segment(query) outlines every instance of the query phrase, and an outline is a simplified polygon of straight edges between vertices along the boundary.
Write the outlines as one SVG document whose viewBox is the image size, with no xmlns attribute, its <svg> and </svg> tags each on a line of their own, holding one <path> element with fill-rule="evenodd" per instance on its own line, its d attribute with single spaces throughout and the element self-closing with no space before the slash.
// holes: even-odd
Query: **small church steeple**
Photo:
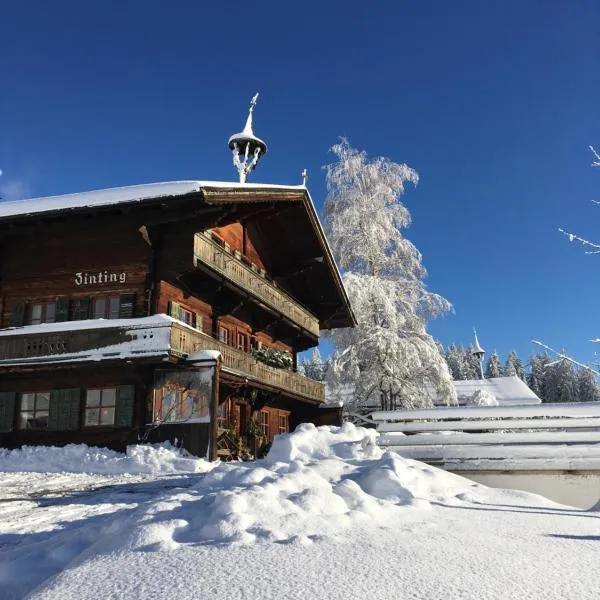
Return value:
<svg viewBox="0 0 600 600">
<path fill-rule="evenodd" d="M 479 363 L 480 371 L 480 378 L 482 379 L 484 378 L 483 369 L 483 363 L 485 351 L 480 345 L 475 328 L 473 328 L 474 336 L 474 348 L 472 352 L 473 356 L 475 356 Z"/>
</svg>

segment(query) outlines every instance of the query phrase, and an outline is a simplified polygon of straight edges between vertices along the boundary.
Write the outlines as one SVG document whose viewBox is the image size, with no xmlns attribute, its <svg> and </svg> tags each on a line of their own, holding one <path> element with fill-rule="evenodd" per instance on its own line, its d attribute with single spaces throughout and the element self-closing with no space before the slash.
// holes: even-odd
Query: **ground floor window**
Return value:
<svg viewBox="0 0 600 600">
<path fill-rule="evenodd" d="M 268 438 L 269 436 L 269 413 L 264 410 L 260 411 L 259 420 L 260 432 L 263 437 Z"/>
<path fill-rule="evenodd" d="M 117 387 L 96 389 L 88 389 L 86 393 L 85 422 L 85 427 L 96 426 L 109 426 L 115 424 L 115 418 L 117 399 Z"/>
<path fill-rule="evenodd" d="M 51 391 L 46 392 L 26 393 L 21 395 L 20 429 L 46 429 L 48 425 Z"/>
<path fill-rule="evenodd" d="M 288 424 L 288 417 L 289 416 L 280 414 L 278 418 L 278 433 L 286 433 L 289 431 Z"/>
<path fill-rule="evenodd" d="M 0 393 L 0 431 L 5 432 L 13 431 L 15 427 L 19 430 L 39 430 L 56 431 L 77 430 L 83 427 L 105 426 L 130 427 L 133 423 L 135 396 L 135 385 L 122 385 L 104 388 L 83 390 L 79 388 L 71 388 L 42 391 L 17 393 L 13 391 Z"/>
</svg>

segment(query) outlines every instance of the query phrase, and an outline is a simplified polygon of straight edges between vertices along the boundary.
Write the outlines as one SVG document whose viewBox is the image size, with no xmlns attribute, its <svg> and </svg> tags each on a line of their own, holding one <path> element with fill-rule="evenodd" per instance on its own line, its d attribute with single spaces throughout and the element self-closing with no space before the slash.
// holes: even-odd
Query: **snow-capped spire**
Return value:
<svg viewBox="0 0 600 600">
<path fill-rule="evenodd" d="M 248 173 L 255 168 L 261 156 L 267 152 L 267 147 L 266 143 L 254 135 L 253 128 L 253 114 L 259 94 L 257 92 L 251 101 L 247 120 L 243 131 L 233 135 L 229 138 L 228 145 L 233 154 L 233 161 L 234 165 L 238 171 L 241 183 L 245 183 Z"/>
<path fill-rule="evenodd" d="M 474 342 L 473 347 L 472 354 L 476 357 L 480 364 L 480 378 L 482 379 L 484 378 L 483 371 L 483 362 L 485 351 L 480 345 L 475 328 L 473 328 L 474 338 Z"/>
</svg>

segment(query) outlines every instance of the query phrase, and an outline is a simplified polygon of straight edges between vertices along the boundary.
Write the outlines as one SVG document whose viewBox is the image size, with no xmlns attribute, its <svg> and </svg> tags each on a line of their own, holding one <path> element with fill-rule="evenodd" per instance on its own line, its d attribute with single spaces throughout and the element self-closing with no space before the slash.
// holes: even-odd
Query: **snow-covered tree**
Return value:
<svg viewBox="0 0 600 600">
<path fill-rule="evenodd" d="M 342 378 L 355 386 L 356 396 L 360 401 L 377 400 L 382 408 L 430 406 L 432 402 L 427 391 L 435 388 L 438 397 L 455 403 L 456 395 L 447 365 L 434 340 L 426 331 L 426 321 L 451 309 L 451 305 L 440 296 L 429 292 L 422 280 L 426 275 L 421 255 L 414 245 L 402 235 L 401 230 L 410 224 L 410 213 L 399 199 L 407 183 L 417 184 L 418 174 L 405 164 L 397 164 L 386 158 L 369 159 L 365 153 L 350 147 L 345 139 L 331 149 L 338 160 L 326 167 L 328 193 L 324 214 L 325 226 L 334 255 L 344 273 L 344 282 L 358 321 L 357 327 L 333 331 L 331 336 L 340 354 L 336 362 Z"/>
<path fill-rule="evenodd" d="M 595 374 L 590 369 L 580 368 L 577 374 L 578 398 L 579 402 L 596 402 L 600 401 L 600 391 Z"/>
<path fill-rule="evenodd" d="M 462 380 L 466 379 L 465 372 L 465 356 L 464 349 L 453 344 L 451 344 L 446 350 L 444 354 L 446 361 L 452 377 L 455 380 Z"/>
<path fill-rule="evenodd" d="M 310 359 L 303 359 L 302 366 L 303 370 L 306 377 L 319 381 L 325 381 L 325 367 L 319 349 L 315 348 L 313 351 Z"/>
<path fill-rule="evenodd" d="M 485 373 L 485 378 L 494 378 L 501 377 L 503 374 L 502 364 L 496 351 L 493 351 L 488 360 Z"/>
<path fill-rule="evenodd" d="M 549 355 L 531 354 L 529 361 L 530 372 L 527 378 L 527 383 L 530 388 L 543 402 L 544 398 L 545 365 L 550 361 Z"/>
<path fill-rule="evenodd" d="M 546 364 L 545 368 L 544 387 L 544 402 L 556 403 L 559 402 L 573 402 L 578 401 L 578 393 L 577 376 L 573 364 L 569 361 L 565 359 L 561 359 Z"/>
<path fill-rule="evenodd" d="M 504 376 L 516 376 L 525 382 L 525 369 L 522 362 L 515 351 L 511 351 L 508 355 L 506 363 L 504 369 Z"/>
<path fill-rule="evenodd" d="M 470 343 L 465 351 L 465 379 L 473 380 L 474 379 L 481 379 L 481 372 L 479 359 L 475 356 L 474 351 L 474 346 Z"/>
</svg>

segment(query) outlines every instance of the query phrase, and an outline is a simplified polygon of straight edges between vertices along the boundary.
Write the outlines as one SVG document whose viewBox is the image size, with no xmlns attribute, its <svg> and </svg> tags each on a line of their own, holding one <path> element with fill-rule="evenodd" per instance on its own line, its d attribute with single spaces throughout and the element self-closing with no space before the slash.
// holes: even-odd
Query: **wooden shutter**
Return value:
<svg viewBox="0 0 600 600">
<path fill-rule="evenodd" d="M 72 320 L 81 320 L 88 319 L 90 316 L 91 298 L 87 297 L 71 301 L 71 316 Z"/>
<path fill-rule="evenodd" d="M 13 430 L 14 420 L 15 402 L 16 394 L 13 392 L 0 392 L 0 432 L 8 432 Z"/>
<path fill-rule="evenodd" d="M 195 313 L 195 328 L 201 331 L 203 331 L 203 316 L 199 313 Z"/>
<path fill-rule="evenodd" d="M 55 322 L 61 322 L 68 321 L 69 317 L 69 298 L 60 298 L 56 301 Z"/>
<path fill-rule="evenodd" d="M 19 301 L 12 306 L 11 315 L 11 326 L 17 327 L 19 326 L 23 326 L 25 321 L 26 305 L 25 301 Z"/>
<path fill-rule="evenodd" d="M 135 294 L 125 294 L 120 296 L 119 318 L 124 319 L 129 318 L 133 318 L 135 315 Z"/>
<path fill-rule="evenodd" d="M 180 306 L 177 302 L 171 301 L 169 301 L 168 306 L 168 315 L 172 317 L 177 319 L 179 318 L 179 314 Z"/>
<path fill-rule="evenodd" d="M 51 390 L 48 426 L 48 430 L 75 430 L 79 428 L 80 400 L 80 391 L 77 387 L 71 389 Z"/>
<path fill-rule="evenodd" d="M 135 400 L 135 385 L 126 385 L 117 387 L 117 401 L 115 413 L 115 427 L 131 427 L 132 425 Z"/>
<path fill-rule="evenodd" d="M 49 411 L 47 430 L 58 430 L 59 418 L 59 411 L 60 395 L 59 390 L 52 390 L 50 394 Z"/>
</svg>

